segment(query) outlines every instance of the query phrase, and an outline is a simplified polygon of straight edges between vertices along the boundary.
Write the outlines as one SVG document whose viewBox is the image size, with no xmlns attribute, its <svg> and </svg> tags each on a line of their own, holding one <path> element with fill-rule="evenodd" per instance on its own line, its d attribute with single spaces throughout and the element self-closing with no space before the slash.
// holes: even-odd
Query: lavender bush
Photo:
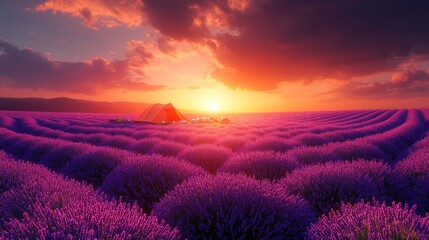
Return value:
<svg viewBox="0 0 429 240">
<path fill-rule="evenodd" d="M 101 141 L 99 145 L 113 147 L 121 149 L 125 149 L 136 142 L 133 138 L 128 137 L 124 136 L 112 136 L 114 137 L 109 137 Z"/>
<path fill-rule="evenodd" d="M 329 161 L 333 161 L 332 162 L 340 160 L 338 156 L 333 152 L 326 148 L 322 147 L 300 147 L 294 149 L 287 152 L 288 154 L 293 156 L 301 163 L 307 165 L 317 164 L 321 163 L 325 163 Z"/>
<path fill-rule="evenodd" d="M 152 138 L 147 138 L 140 140 L 137 141 L 129 146 L 128 150 L 143 154 L 147 154 L 152 148 L 154 146 L 159 143 L 163 141 L 162 139 L 158 138 L 150 137 Z"/>
<path fill-rule="evenodd" d="M 18 143 L 19 142 L 27 138 L 31 138 L 31 136 L 30 135 L 22 134 L 11 133 L 7 135 L 6 135 L 1 138 L 0 139 L 0 149 L 3 150 L 11 152 L 11 147 Z"/>
<path fill-rule="evenodd" d="M 237 154 L 228 159 L 225 163 L 219 170 L 219 172 L 238 173 L 243 173 L 247 175 L 252 176 L 260 180 L 262 179 L 277 180 L 284 177 L 286 173 L 290 172 L 297 168 L 301 165 L 295 157 L 291 155 L 287 154 L 283 154 L 270 151 L 259 151 L 257 152 L 249 152 L 245 153 Z"/>
<path fill-rule="evenodd" d="M 266 137 L 262 137 L 244 146 L 244 150 L 247 151 L 269 151 L 284 152 L 289 150 L 299 145 L 300 144 L 296 142 L 291 140 L 287 140 L 279 137 L 275 137 L 267 136 Z"/>
<path fill-rule="evenodd" d="M 385 160 L 389 158 L 377 147 L 371 143 L 358 140 L 348 141 L 341 143 L 337 143 L 326 146 L 327 150 L 337 155 L 340 159 L 345 160 L 363 159 L 370 160 L 375 160 L 373 159 L 381 160 Z"/>
<path fill-rule="evenodd" d="M 100 186 L 109 173 L 120 163 L 125 161 L 129 157 L 127 153 L 112 149 L 108 148 L 99 148 L 94 150 L 77 156 L 71 161 L 65 165 L 61 172 L 66 176 L 70 177 L 79 181 L 84 181 L 91 184 L 95 187 Z"/>
<path fill-rule="evenodd" d="M 305 133 L 307 134 L 302 134 L 295 137 L 294 139 L 295 139 L 303 143 L 304 145 L 309 146 L 319 146 L 325 144 L 329 142 L 329 139 L 325 137 L 315 134 L 309 133 Z"/>
<path fill-rule="evenodd" d="M 206 144 L 202 144 L 196 146 L 190 147 L 178 154 L 178 158 L 183 159 L 191 163 L 201 167 L 211 173 L 215 173 L 220 166 L 229 158 L 232 153 L 230 150 L 224 147 Z"/>
<path fill-rule="evenodd" d="M 152 154 L 158 154 L 166 156 L 175 156 L 188 147 L 187 146 L 187 145 L 175 142 L 163 140 L 154 145 L 151 149 L 149 153 Z"/>
<path fill-rule="evenodd" d="M 354 205 L 350 204 L 343 204 L 339 210 L 331 212 L 326 216 L 322 216 L 317 223 L 311 225 L 309 229 L 307 239 L 317 240 L 344 239 L 356 240 L 359 239 L 417 239 L 421 240 L 429 238 L 429 217 L 424 218 L 419 216 L 415 213 L 415 207 L 410 209 L 407 205 L 402 206 L 402 203 L 393 203 L 391 207 L 384 204 L 375 203 L 372 205 L 362 201 Z"/>
<path fill-rule="evenodd" d="M 228 148 L 234 152 L 235 152 L 241 149 L 248 141 L 248 140 L 242 137 L 233 137 L 229 136 L 231 137 L 225 137 L 220 139 L 215 143 L 218 145 Z"/>
<path fill-rule="evenodd" d="M 299 197 L 287 194 L 279 188 L 267 182 L 263 182 L 252 179 L 244 175 L 235 175 L 220 174 L 216 175 L 192 178 L 184 183 L 176 187 L 163 198 L 160 203 L 156 204 L 153 211 L 154 215 L 164 220 L 172 226 L 177 226 L 184 237 L 190 239 L 299 239 L 303 238 L 306 227 L 315 220 L 313 213 L 305 201 Z"/>
<path fill-rule="evenodd" d="M 158 202 L 161 197 L 176 185 L 193 176 L 206 175 L 205 171 L 198 167 L 175 159 L 152 154 L 151 156 L 137 156 L 123 164 L 119 165 L 110 173 L 101 186 L 101 190 L 112 197 L 119 198 L 126 202 L 132 203 L 136 201 L 146 212 L 150 212 L 154 203 Z"/>
<path fill-rule="evenodd" d="M 88 152 L 94 148 L 89 145 L 77 143 L 71 143 L 65 142 L 55 147 L 40 160 L 40 163 L 48 168 L 58 172 L 69 162 L 79 154 L 84 154 Z"/>
<path fill-rule="evenodd" d="M 368 200 L 375 198 L 381 201 L 387 200 L 391 200 L 401 195 L 401 186 L 402 179 L 397 179 L 393 177 L 393 172 L 390 167 L 382 163 L 373 161 L 356 160 L 352 162 L 346 162 L 328 163 L 321 165 L 312 165 L 294 171 L 281 180 L 281 184 L 289 191 L 293 193 L 302 195 L 310 204 L 316 213 L 320 215 L 328 213 L 332 208 L 336 209 L 340 206 L 341 202 L 348 202 L 355 203 L 360 201 L 361 199 Z"/>
<path fill-rule="evenodd" d="M 406 158 L 397 164 L 395 169 L 399 174 L 404 176 L 408 178 L 412 184 L 421 179 L 429 175 L 429 145 L 426 145 L 417 149 L 413 152 L 409 154 Z M 421 142 L 429 143 L 429 136 L 425 139 Z"/>
<path fill-rule="evenodd" d="M 172 240 L 180 240 L 181 236 L 178 230 L 174 229 L 152 216 L 147 216 L 140 212 L 136 207 L 130 208 L 124 204 L 117 204 L 105 202 L 99 202 L 94 204 L 88 205 L 77 202 L 62 210 L 52 210 L 38 204 L 33 207 L 31 214 L 25 213 L 22 220 L 13 219 L 7 223 L 4 231 L 0 232 L 0 236 L 9 239 L 140 239 L 157 240 L 161 239 Z"/>
<path fill-rule="evenodd" d="M 8 152 L 13 155 L 17 158 L 22 158 L 25 156 L 29 149 L 36 145 L 41 139 L 39 138 L 30 136 L 30 137 L 23 138 L 19 141 L 15 143 L 8 148 Z"/>
<path fill-rule="evenodd" d="M 215 136 L 213 136 L 209 134 L 204 134 L 206 135 L 201 135 L 193 137 L 191 140 L 192 145 L 207 144 L 211 144 L 217 141 L 219 139 Z"/>
<path fill-rule="evenodd" d="M 64 144 L 64 142 L 60 140 L 48 139 L 41 139 L 41 140 L 36 143 L 36 144 L 29 148 L 25 155 L 24 154 L 23 159 L 32 162 L 37 163 L 41 161 L 45 155 L 50 153 L 56 146 Z"/>
<path fill-rule="evenodd" d="M 116 202 L 107 202 L 104 196 L 100 195 L 89 187 L 73 181 L 68 181 L 36 165 L 18 162 L 6 158 L 4 154 L 0 153 L 0 182 L 3 183 L 4 176 L 8 176 L 9 181 L 15 184 L 6 192 L 0 193 L 0 238 L 9 239 L 180 239 L 180 233 L 154 217 L 149 217 L 143 214 L 139 208 Z"/>
</svg>

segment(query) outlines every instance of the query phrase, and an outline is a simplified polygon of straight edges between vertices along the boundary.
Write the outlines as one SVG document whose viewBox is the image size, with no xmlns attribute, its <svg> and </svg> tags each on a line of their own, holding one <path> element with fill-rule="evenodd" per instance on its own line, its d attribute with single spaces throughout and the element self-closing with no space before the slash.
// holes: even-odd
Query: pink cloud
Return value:
<svg viewBox="0 0 429 240">
<path fill-rule="evenodd" d="M 3 84 L 12 87 L 17 88 L 38 90 L 40 89 L 74 93 L 94 94 L 102 92 L 108 89 L 121 89 L 141 91 L 148 91 L 161 89 L 164 86 L 152 85 L 143 82 L 142 72 L 134 72 L 132 68 L 139 64 L 140 68 L 148 64 L 151 55 L 145 52 L 141 45 L 135 52 L 129 53 L 132 57 L 122 60 L 108 61 L 102 58 L 97 57 L 85 62 L 64 62 L 51 60 L 47 55 L 29 48 L 20 49 L 4 40 L 0 39 L 0 78 Z"/>
<path fill-rule="evenodd" d="M 108 0 L 48 0 L 36 6 L 35 10 L 42 12 L 51 11 L 55 13 L 59 12 L 68 14 L 75 17 L 79 17 L 83 19 L 85 25 L 96 29 L 99 27 L 114 27 L 122 25 L 130 27 L 138 26 L 143 22 L 142 9 L 142 1 L 138 0 L 126 0 L 122 1 Z"/>
<path fill-rule="evenodd" d="M 176 41 L 203 45 L 211 50 L 216 67 L 212 74 L 217 80 L 232 88 L 241 88 L 266 91 L 275 89 L 283 82 L 301 81 L 310 82 L 322 79 L 336 79 L 360 84 L 357 79 L 379 73 L 398 71 L 400 65 L 417 56 L 427 60 L 429 56 L 429 21 L 427 14 L 429 1 L 409 1 L 403 0 L 384 2 L 361 0 L 344 1 L 336 0 L 319 1 L 259 0 L 129 0 L 125 1 L 99 0 L 55 1 L 49 0 L 35 8 L 39 11 L 63 12 L 83 19 L 90 26 L 113 26 L 117 25 L 136 26 L 144 22 L 158 31 L 161 36 L 157 46 L 164 52 L 174 52 L 175 46 L 168 43 Z"/>
<path fill-rule="evenodd" d="M 429 96 L 429 73 L 427 70 L 417 69 L 413 70 L 405 70 L 393 73 L 391 79 L 382 81 L 370 82 L 359 82 L 353 81 L 346 84 L 340 88 L 337 89 L 333 92 L 341 97 L 354 98 L 369 98 L 374 99 L 397 98 L 407 98 Z"/>
<path fill-rule="evenodd" d="M 148 21 L 166 37 L 209 45 L 212 49 L 215 59 L 219 64 L 217 69 L 212 73 L 214 77 L 228 86 L 259 90 L 269 90 L 277 88 L 279 83 L 287 81 L 304 81 L 309 82 L 328 78 L 348 81 L 375 73 L 395 71 L 400 64 L 415 56 L 428 56 L 429 52 L 429 20 L 426 16 L 429 3 L 422 1 L 411 2 L 403 0 L 383 4 L 371 1 L 342 1 L 332 0 L 319 2 L 309 1 L 268 0 L 264 1 L 227 1 L 213 0 L 201 1 L 145 0 L 143 9 Z M 228 31 L 217 31 L 210 20 L 213 12 L 221 12 L 217 15 L 223 17 L 223 24 L 228 26 Z"/>
</svg>

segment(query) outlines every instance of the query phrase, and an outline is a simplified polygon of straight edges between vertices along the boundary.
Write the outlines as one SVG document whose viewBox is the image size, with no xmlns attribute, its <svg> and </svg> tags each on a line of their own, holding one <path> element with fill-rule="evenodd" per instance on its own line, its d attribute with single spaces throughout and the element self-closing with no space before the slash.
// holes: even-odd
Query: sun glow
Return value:
<svg viewBox="0 0 429 240">
<path fill-rule="evenodd" d="M 219 111 L 219 106 L 216 102 L 212 101 L 208 103 L 207 106 L 207 110 L 212 112 L 216 112 Z"/>
</svg>

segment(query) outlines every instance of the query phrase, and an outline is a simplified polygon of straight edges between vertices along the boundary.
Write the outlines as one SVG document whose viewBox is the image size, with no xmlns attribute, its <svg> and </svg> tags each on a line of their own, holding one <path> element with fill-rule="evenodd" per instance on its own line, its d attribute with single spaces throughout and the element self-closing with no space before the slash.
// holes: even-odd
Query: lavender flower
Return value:
<svg viewBox="0 0 429 240">
<path fill-rule="evenodd" d="M 257 152 L 250 152 L 233 155 L 230 159 L 228 159 L 225 163 L 219 170 L 219 172 L 238 173 L 243 173 L 254 177 L 259 180 L 263 179 L 276 180 L 284 177 L 286 173 L 290 172 L 296 168 L 300 167 L 300 163 L 291 155 L 287 154 L 283 154 L 270 151 L 266 151 L 264 152 L 261 151 Z"/>
<path fill-rule="evenodd" d="M 219 146 L 206 144 L 203 144 L 191 147 L 190 147 L 183 151 L 178 155 L 178 158 L 183 159 L 191 163 L 201 167 L 211 173 L 215 173 L 218 168 L 227 160 L 232 153 L 229 149 Z"/>
<path fill-rule="evenodd" d="M 161 197 L 176 185 L 193 176 L 202 175 L 206 175 L 205 171 L 198 167 L 178 160 L 157 155 L 151 155 L 149 156 L 141 156 L 135 157 L 129 161 L 116 167 L 108 176 L 103 183 L 101 190 L 110 196 L 118 198 L 121 197 L 123 201 L 133 203 L 135 200 L 146 212 L 150 212 L 154 203 L 158 202 Z"/>
<path fill-rule="evenodd" d="M 354 205 L 348 203 L 341 206 L 340 210 L 330 212 L 328 216 L 322 216 L 317 223 L 311 225 L 309 229 L 307 238 L 313 240 L 348 239 L 352 240 L 363 239 L 417 239 L 421 240 L 429 238 L 429 217 L 423 218 L 415 214 L 415 206 L 410 209 L 407 205 L 402 206 L 402 204 L 393 202 L 391 207 L 384 204 L 380 204 L 376 202 L 372 205 L 362 201 Z"/>
<path fill-rule="evenodd" d="M 244 175 L 237 175 L 220 174 L 213 176 L 195 177 L 176 187 L 163 198 L 160 203 L 156 204 L 153 211 L 154 215 L 164 220 L 172 226 L 177 226 L 184 238 L 193 239 L 299 239 L 303 238 L 306 227 L 315 220 L 312 211 L 305 201 L 299 197 L 287 194 L 279 188 L 267 182 L 254 180 Z"/>
<path fill-rule="evenodd" d="M 6 186 L 2 183 L 8 182 L 9 189 L 5 192 L 0 192 L 0 239 L 7 239 L 176 239 L 180 239 L 180 233 L 154 217 L 144 215 L 138 207 L 114 201 L 109 203 L 104 196 L 96 192 L 92 188 L 76 182 L 64 179 L 39 166 L 27 163 L 17 162 L 7 158 L 4 153 L 0 153 L 0 186 Z"/>
<path fill-rule="evenodd" d="M 158 142 L 157 144 L 153 146 L 149 152 L 151 154 L 160 154 L 166 156 L 175 156 L 182 151 L 187 148 L 187 145 L 176 142 L 169 141 L 165 140 Z"/>
<path fill-rule="evenodd" d="M 267 136 L 266 137 L 262 137 L 244 146 L 244 150 L 247 151 L 269 151 L 284 152 L 289 150 L 300 145 L 300 144 L 296 142 L 291 140 L 287 140 L 279 137 L 275 137 Z"/>
<path fill-rule="evenodd" d="M 59 171 L 69 162 L 79 154 L 84 154 L 88 152 L 94 148 L 90 145 L 86 144 L 63 142 L 65 143 L 59 145 L 55 147 L 40 160 L 41 164 L 55 171 Z"/>
<path fill-rule="evenodd" d="M 79 155 L 69 162 L 64 167 L 61 171 L 64 175 L 75 179 L 79 181 L 84 181 L 91 184 L 96 187 L 100 186 L 109 173 L 120 163 L 125 161 L 129 157 L 127 153 L 112 149 L 108 148 L 98 148 L 98 149 Z"/>
<path fill-rule="evenodd" d="M 281 184 L 289 191 L 293 193 L 302 195 L 308 201 L 318 215 L 327 213 L 333 208 L 337 210 L 341 202 L 349 202 L 354 203 L 358 202 L 362 199 L 367 200 L 374 198 L 383 201 L 387 199 L 389 200 L 400 194 L 401 185 L 398 178 L 398 182 L 390 182 L 396 179 L 392 177 L 393 172 L 388 166 L 382 163 L 373 161 L 356 160 L 352 162 L 346 162 L 328 163 L 321 165 L 311 165 L 294 171 L 281 180 Z M 394 186 L 397 183 L 397 188 Z"/>
</svg>

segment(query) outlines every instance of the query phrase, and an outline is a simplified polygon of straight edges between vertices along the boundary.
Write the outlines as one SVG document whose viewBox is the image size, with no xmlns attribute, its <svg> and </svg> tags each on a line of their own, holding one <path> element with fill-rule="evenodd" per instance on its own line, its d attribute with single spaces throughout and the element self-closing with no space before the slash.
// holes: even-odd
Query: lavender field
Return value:
<svg viewBox="0 0 429 240">
<path fill-rule="evenodd" d="M 232 124 L 210 124 L 160 125 L 108 122 L 117 115 L 20 112 L 0 112 L 0 239 L 425 239 L 429 238 L 429 185 L 429 110 L 377 110 L 229 115 Z M 120 117 L 134 119 L 134 114 Z"/>
</svg>

